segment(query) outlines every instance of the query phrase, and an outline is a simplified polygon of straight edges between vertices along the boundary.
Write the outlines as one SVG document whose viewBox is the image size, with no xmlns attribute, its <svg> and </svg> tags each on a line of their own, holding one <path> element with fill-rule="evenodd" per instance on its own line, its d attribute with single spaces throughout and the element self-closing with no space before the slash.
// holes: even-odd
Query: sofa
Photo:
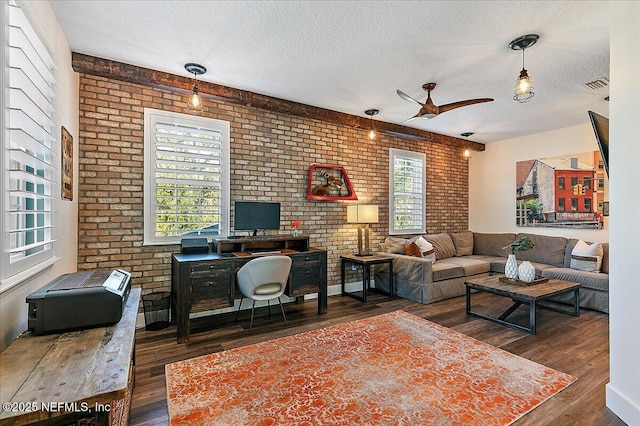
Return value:
<svg viewBox="0 0 640 426">
<path fill-rule="evenodd" d="M 467 231 L 466 232 L 430 234 L 422 236 L 434 250 L 428 252 L 407 254 L 408 250 L 412 252 L 420 235 L 409 238 L 387 237 L 377 254 L 393 256 L 394 291 L 397 296 L 426 304 L 466 294 L 464 282 L 469 279 L 495 274 L 503 274 L 507 257 L 510 251 L 504 248 L 515 240 L 525 236 L 530 237 L 535 246 L 531 250 L 516 252 L 517 263 L 527 260 L 535 267 L 536 275 L 548 278 L 577 282 L 581 284 L 579 295 L 580 307 L 609 313 L 608 297 L 609 281 L 609 243 L 601 243 L 601 263 L 597 271 L 580 270 L 575 262 L 574 248 L 580 240 L 568 238 L 521 233 L 479 233 Z M 375 287 L 385 291 L 389 291 L 388 265 L 375 265 Z M 568 293 L 554 299 L 560 302 L 572 303 L 573 295 Z"/>
</svg>

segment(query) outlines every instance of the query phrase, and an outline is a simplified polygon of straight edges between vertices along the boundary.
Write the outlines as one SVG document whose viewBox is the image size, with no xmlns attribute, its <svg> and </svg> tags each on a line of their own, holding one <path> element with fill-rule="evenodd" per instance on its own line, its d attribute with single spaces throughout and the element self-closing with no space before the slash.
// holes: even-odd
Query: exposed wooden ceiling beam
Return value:
<svg viewBox="0 0 640 426">
<path fill-rule="evenodd" d="M 199 93 L 204 97 L 261 109 L 329 122 L 347 127 L 368 129 L 370 125 L 369 118 L 344 113 L 260 94 L 204 81 L 198 80 Z M 193 86 L 192 78 L 186 77 L 115 61 L 73 52 L 72 57 L 72 68 L 77 72 L 159 88 L 187 93 L 191 91 Z M 375 131 L 413 140 L 422 140 L 454 147 L 476 151 L 485 151 L 485 145 L 479 143 L 400 125 L 375 120 Z"/>
</svg>

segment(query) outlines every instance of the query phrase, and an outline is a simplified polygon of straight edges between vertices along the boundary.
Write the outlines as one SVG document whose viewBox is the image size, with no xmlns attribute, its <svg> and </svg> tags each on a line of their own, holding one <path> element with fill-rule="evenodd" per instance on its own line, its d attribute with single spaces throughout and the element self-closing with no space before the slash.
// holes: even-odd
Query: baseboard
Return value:
<svg viewBox="0 0 640 426">
<path fill-rule="evenodd" d="M 619 392 L 619 391 L 609 383 L 606 386 L 606 407 L 608 408 L 624 422 L 629 425 L 640 425 L 640 407 L 635 404 L 624 395 Z"/>
</svg>

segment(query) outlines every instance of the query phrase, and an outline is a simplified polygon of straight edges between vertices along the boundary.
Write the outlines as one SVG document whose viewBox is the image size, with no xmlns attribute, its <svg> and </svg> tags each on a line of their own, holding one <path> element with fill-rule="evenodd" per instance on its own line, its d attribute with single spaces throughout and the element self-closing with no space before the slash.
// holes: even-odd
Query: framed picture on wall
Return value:
<svg viewBox="0 0 640 426">
<path fill-rule="evenodd" d="M 62 199 L 69 200 L 73 200 L 73 137 L 63 125 L 61 131 L 61 168 L 62 172 L 61 181 L 61 191 Z"/>
</svg>

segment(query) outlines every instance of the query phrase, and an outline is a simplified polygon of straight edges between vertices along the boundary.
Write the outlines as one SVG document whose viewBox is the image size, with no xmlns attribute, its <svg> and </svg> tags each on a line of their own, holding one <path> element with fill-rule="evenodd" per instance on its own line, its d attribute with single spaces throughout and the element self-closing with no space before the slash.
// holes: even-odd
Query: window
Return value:
<svg viewBox="0 0 640 426">
<path fill-rule="evenodd" d="M 572 177 L 571 178 L 571 186 L 572 188 L 576 186 L 578 183 L 578 177 L 574 176 Z"/>
<path fill-rule="evenodd" d="M 559 198 L 558 201 L 558 211 L 565 211 L 565 198 Z"/>
<path fill-rule="evenodd" d="M 591 199 L 589 198 L 585 198 L 584 201 L 584 211 L 590 212 L 592 210 L 591 203 Z"/>
<path fill-rule="evenodd" d="M 583 184 L 584 189 L 590 189 L 591 183 L 591 178 L 589 177 L 585 177 L 584 180 L 584 186 Z"/>
<path fill-rule="evenodd" d="M 389 181 L 390 201 L 390 210 L 389 231 L 390 235 L 397 234 L 425 233 L 425 204 L 426 182 L 426 155 L 422 153 L 395 149 L 391 148 L 390 153 Z"/>
<path fill-rule="evenodd" d="M 1 202 L 3 211 L 2 230 L 2 290 L 20 281 L 16 276 L 20 273 L 30 274 L 30 269 L 49 264 L 53 259 L 53 197 L 59 181 L 57 143 L 55 135 L 59 131 L 54 120 L 55 79 L 53 73 L 55 64 L 46 47 L 21 8 L 11 2 L 2 4 L 3 14 L 8 12 L 8 55 L 8 69 L 3 67 L 3 83 L 8 76 L 8 84 L 3 84 L 4 94 L 2 104 L 4 111 L 8 110 L 8 116 L 3 113 L 1 167 L 4 194 Z"/>
<path fill-rule="evenodd" d="M 571 211 L 577 211 L 578 209 L 578 199 L 576 198 L 571 198 Z"/>
<path fill-rule="evenodd" d="M 565 177 L 558 177 L 558 189 L 565 189 Z"/>
<path fill-rule="evenodd" d="M 145 108 L 144 210 L 144 244 L 178 244 L 183 235 L 198 236 L 227 235 L 229 220 L 229 142 L 230 122 Z"/>
</svg>

